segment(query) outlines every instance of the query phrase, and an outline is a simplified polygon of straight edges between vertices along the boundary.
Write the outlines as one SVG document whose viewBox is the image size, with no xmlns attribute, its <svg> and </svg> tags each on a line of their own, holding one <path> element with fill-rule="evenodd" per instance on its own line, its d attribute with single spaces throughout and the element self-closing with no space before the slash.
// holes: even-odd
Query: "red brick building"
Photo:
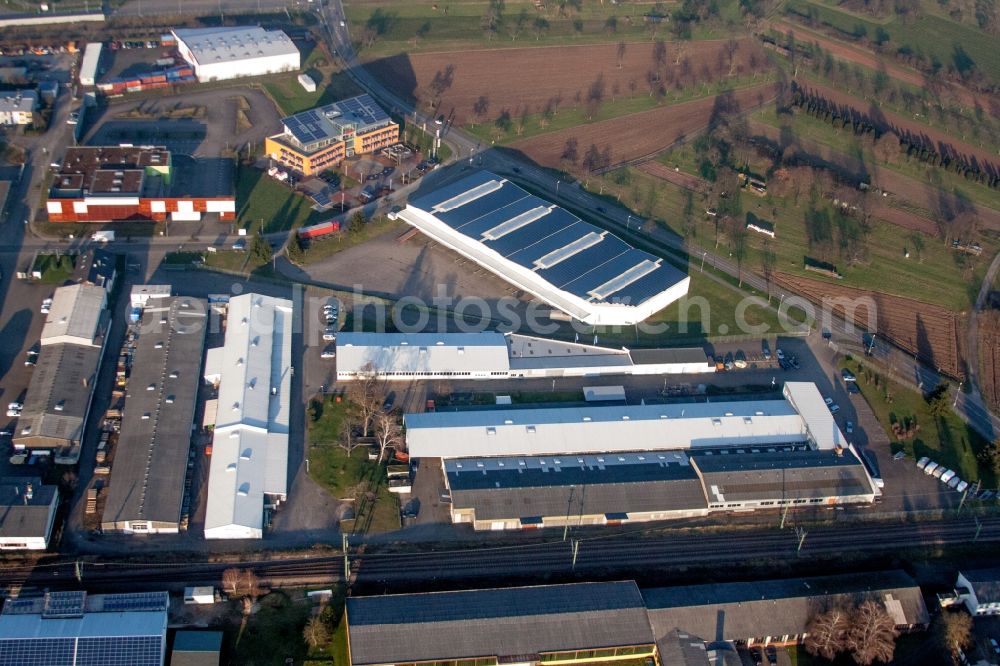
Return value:
<svg viewBox="0 0 1000 666">
<path fill-rule="evenodd" d="M 216 179 L 199 176 L 196 160 L 192 160 L 191 173 L 178 174 L 173 167 L 171 153 L 162 147 L 101 146 L 93 147 L 69 147 L 54 178 L 46 205 L 49 220 L 53 222 L 100 222 L 130 220 L 173 221 L 200 220 L 204 212 L 218 214 L 220 220 L 226 221 L 235 219 L 235 196 L 230 185 L 227 192 L 206 192 L 205 187 L 212 187 Z"/>
</svg>

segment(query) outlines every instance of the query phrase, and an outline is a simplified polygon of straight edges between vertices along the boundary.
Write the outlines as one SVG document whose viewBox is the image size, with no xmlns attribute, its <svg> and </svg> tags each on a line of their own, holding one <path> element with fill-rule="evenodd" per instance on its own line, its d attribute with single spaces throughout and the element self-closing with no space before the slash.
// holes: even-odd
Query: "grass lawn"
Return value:
<svg viewBox="0 0 1000 666">
<path fill-rule="evenodd" d="M 347 75 L 329 63 L 324 56 L 314 56 L 322 51 L 315 47 L 303 66 L 303 71 L 316 82 L 317 88 L 315 92 L 307 92 L 298 81 L 298 73 L 292 74 L 280 79 L 266 82 L 262 85 L 284 115 L 289 115 L 356 95 L 362 92 Z"/>
<path fill-rule="evenodd" d="M 963 311 L 973 302 L 977 288 L 997 247 L 995 237 L 980 233 L 976 239 L 984 248 L 983 255 L 976 257 L 953 251 L 940 240 L 878 220 L 872 221 L 867 240 L 862 241 L 867 256 L 852 264 L 837 256 L 836 241 L 840 215 L 828 202 L 817 202 L 816 209 L 827 214 L 835 231 L 830 256 L 819 256 L 811 247 L 805 218 L 810 209 L 809 193 L 805 191 L 797 203 L 792 197 L 778 197 L 771 193 L 763 198 L 740 193 L 741 208 L 775 224 L 776 238 L 767 242 L 767 246 L 775 255 L 774 271 L 818 278 L 817 274 L 805 271 L 802 259 L 806 256 L 833 262 L 844 277 L 837 284 L 892 293 L 940 305 L 952 310 Z M 679 213 L 687 190 L 630 167 L 626 171 L 627 185 L 617 185 L 606 178 L 605 192 L 621 193 L 623 203 L 643 214 L 666 222 L 676 233 L 684 234 L 683 221 Z M 719 247 L 715 249 L 715 224 L 703 214 L 708 202 L 704 195 L 695 192 L 692 196 L 694 216 L 688 232 L 694 242 L 718 253 L 728 253 L 730 243 L 724 225 L 720 224 Z M 692 148 L 683 146 L 663 156 L 660 162 L 690 174 L 697 174 Z M 743 264 L 747 269 L 761 273 L 766 237 L 752 233 L 747 238 L 747 254 Z M 904 258 L 904 250 L 910 251 L 910 259 Z"/>
<path fill-rule="evenodd" d="M 875 39 L 879 27 L 889 35 L 889 48 L 895 50 L 904 48 L 915 54 L 921 54 L 945 67 L 961 66 L 963 58 L 968 58 L 974 66 L 994 81 L 1000 80 L 1000 52 L 995 47 L 995 39 L 970 25 L 957 22 L 939 12 L 931 2 L 920 2 L 921 10 L 914 20 L 904 19 L 895 15 L 886 19 L 878 19 L 844 11 L 820 2 L 805 0 L 790 0 L 786 5 L 786 11 L 797 19 L 812 13 L 820 22 L 842 33 L 841 37 L 852 35 Z"/>
<path fill-rule="evenodd" d="M 989 487 L 995 487 L 996 480 L 987 465 L 980 465 L 977 456 L 988 444 L 980 435 L 966 426 L 958 416 L 950 411 L 942 417 L 936 417 L 930 413 L 927 403 L 920 394 L 881 377 L 878 387 L 874 384 L 873 373 L 865 374 L 856 360 L 843 361 L 842 366 L 851 369 L 858 377 L 857 384 L 866 400 L 890 437 L 893 451 L 905 450 L 913 460 L 927 455 L 937 462 L 955 471 L 965 480 L 971 482 L 981 479 Z M 891 431 L 891 424 L 915 417 L 920 428 L 915 437 L 903 442 L 897 442 Z M 885 398 L 887 385 L 892 397 L 891 405 Z"/>
<path fill-rule="evenodd" d="M 41 273 L 40 282 L 47 284 L 60 285 L 70 279 L 75 268 L 77 254 L 42 254 L 37 257 L 32 267 L 32 271 Z"/>
<path fill-rule="evenodd" d="M 236 199 L 241 203 L 237 216 L 237 224 L 251 232 L 262 226 L 264 232 L 283 231 L 319 222 L 328 215 L 312 210 L 309 199 L 293 191 L 285 185 L 268 177 L 265 172 L 246 165 L 240 165 L 237 172 Z"/>
<path fill-rule="evenodd" d="M 308 241 L 308 245 L 303 254 L 303 263 L 308 264 L 328 258 L 346 249 L 363 243 L 385 233 L 402 233 L 405 227 L 405 223 L 390 220 L 386 217 L 379 217 L 370 221 L 358 232 L 351 232 L 345 231 Z"/>
<path fill-rule="evenodd" d="M 304 601 L 295 603 L 284 591 L 276 590 L 258 600 L 259 608 L 249 620 L 241 638 L 231 646 L 232 663 L 283 666 L 289 658 L 300 664 L 307 656 L 309 651 L 303 639 L 303 630 L 310 616 L 311 604 Z M 239 627 L 238 620 L 235 628 L 226 632 L 227 640 L 236 640 Z"/>
<path fill-rule="evenodd" d="M 561 390 L 559 391 L 537 391 L 533 392 L 519 391 L 509 393 L 512 403 L 517 404 L 530 404 L 547 403 L 570 402 L 580 402 L 584 400 L 584 396 L 583 391 L 573 390 Z"/>
<path fill-rule="evenodd" d="M 316 397 L 310 404 L 310 418 L 308 430 L 310 476 L 319 483 L 334 497 L 340 499 L 355 498 L 356 519 L 342 528 L 351 527 L 354 532 L 382 532 L 400 529 L 400 520 L 398 498 L 388 490 L 384 465 L 368 460 L 368 447 L 355 448 L 349 455 L 339 444 L 342 425 L 347 415 L 348 404 L 344 401 L 338 403 L 334 396 L 326 396 L 322 401 Z"/>
<path fill-rule="evenodd" d="M 655 29 L 657 37 L 671 38 L 669 21 L 656 24 L 645 22 L 643 15 L 652 10 L 652 3 L 583 2 L 580 11 L 563 17 L 550 8 L 556 3 L 547 3 L 551 11 L 539 11 L 532 2 L 510 1 L 505 3 L 502 26 L 491 40 L 482 29 L 482 20 L 489 4 L 487 0 L 471 0 L 459 3 L 442 3 L 431 0 L 408 0 L 404 2 L 388 0 L 349 0 L 345 5 L 345 13 L 361 57 L 371 59 L 404 51 L 411 52 L 475 48 L 491 48 L 625 41 L 651 38 Z M 721 0 L 718 4 L 722 21 L 692 27 L 692 36 L 697 39 L 721 38 L 739 29 L 739 8 L 737 0 Z M 369 25 L 379 36 L 371 46 L 359 43 L 364 32 Z M 541 18 L 545 23 L 536 28 L 535 18 Z M 670 13 L 674 5 L 666 5 L 665 10 Z M 521 31 L 514 30 L 520 23 Z"/>
</svg>

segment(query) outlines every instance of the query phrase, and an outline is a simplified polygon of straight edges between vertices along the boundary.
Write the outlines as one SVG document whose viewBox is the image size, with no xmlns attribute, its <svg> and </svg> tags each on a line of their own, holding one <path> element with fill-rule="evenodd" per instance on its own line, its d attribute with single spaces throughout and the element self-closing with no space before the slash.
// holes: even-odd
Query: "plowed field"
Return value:
<svg viewBox="0 0 1000 666">
<path fill-rule="evenodd" d="M 448 82 L 440 94 L 439 113 L 453 118 L 456 125 L 478 120 L 474 109 L 481 96 L 487 103 L 487 110 L 478 116 L 479 121 L 492 120 L 505 108 L 513 116 L 525 105 L 530 113 L 540 112 L 552 99 L 559 99 L 561 105 L 570 106 L 578 92 L 583 98 L 599 76 L 603 78 L 605 99 L 610 100 L 616 88 L 619 96 L 630 95 L 634 85 L 636 95 L 648 94 L 647 74 L 655 67 L 653 42 L 627 43 L 620 58 L 617 43 L 425 53 L 394 56 L 367 63 L 365 67 L 392 90 L 424 104 L 433 96 L 435 76 Z M 770 69 L 764 52 L 754 39 L 737 39 L 731 67 L 727 40 L 667 42 L 661 68 L 662 75 L 675 77 L 685 85 L 696 85 L 726 77 Z"/>
<path fill-rule="evenodd" d="M 990 406 L 994 408 L 1000 408 L 1000 312 L 994 310 L 982 313 L 979 318 L 980 332 L 979 348 L 981 357 L 981 375 L 980 382 L 984 397 Z"/>
<path fill-rule="evenodd" d="M 827 299 L 836 315 L 845 316 L 844 302 L 836 303 L 833 299 L 857 299 L 857 308 L 846 314 L 854 316 L 856 325 L 866 327 L 871 318 L 868 305 L 874 301 L 878 335 L 888 338 L 898 346 L 916 355 L 922 360 L 952 376 L 962 376 L 958 339 L 960 327 L 960 315 L 938 306 L 907 298 L 883 293 L 847 287 L 816 279 L 778 273 L 774 279 L 776 283 L 805 296 L 818 304 Z"/>
<path fill-rule="evenodd" d="M 686 103 L 661 107 L 612 119 L 548 133 L 513 143 L 512 147 L 523 152 L 539 164 L 558 168 L 567 142 L 571 139 L 577 140 L 578 151 L 582 156 L 592 144 L 610 157 L 609 166 L 652 155 L 668 147 L 681 138 L 690 136 L 707 126 L 716 98 L 710 97 Z M 733 94 L 743 110 L 748 111 L 772 100 L 777 90 L 773 83 L 737 91 Z"/>
</svg>

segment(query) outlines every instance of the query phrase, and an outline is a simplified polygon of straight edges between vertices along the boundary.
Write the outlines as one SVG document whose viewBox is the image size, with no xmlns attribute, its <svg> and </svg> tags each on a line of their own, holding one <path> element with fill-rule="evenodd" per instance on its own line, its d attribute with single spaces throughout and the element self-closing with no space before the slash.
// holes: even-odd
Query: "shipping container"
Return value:
<svg viewBox="0 0 1000 666">
<path fill-rule="evenodd" d="M 301 228 L 297 231 L 299 238 L 306 239 L 317 238 L 340 230 L 340 221 L 336 220 L 332 220 Z"/>
</svg>

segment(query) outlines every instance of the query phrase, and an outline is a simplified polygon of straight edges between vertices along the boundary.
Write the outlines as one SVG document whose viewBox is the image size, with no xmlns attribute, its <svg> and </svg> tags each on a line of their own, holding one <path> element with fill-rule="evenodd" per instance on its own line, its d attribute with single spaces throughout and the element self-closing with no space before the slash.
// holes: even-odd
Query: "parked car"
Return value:
<svg viewBox="0 0 1000 666">
<path fill-rule="evenodd" d="M 769 664 L 777 664 L 777 651 L 774 646 L 768 645 L 765 649 L 765 653 Z"/>
<path fill-rule="evenodd" d="M 932 461 L 925 465 L 923 469 L 924 473 L 928 475 L 932 475 L 934 471 L 938 469 L 938 464 Z"/>
<path fill-rule="evenodd" d="M 236 240 L 233 244 L 232 249 L 235 251 L 245 251 L 246 247 L 246 243 L 245 239 L 240 239 Z"/>
<path fill-rule="evenodd" d="M 917 468 L 921 470 L 924 470 L 926 466 L 930 463 L 929 457 L 924 456 L 919 459 L 916 464 Z"/>
<path fill-rule="evenodd" d="M 991 637 L 990 642 L 993 649 L 996 654 L 1000 654 L 1000 643 L 998 643 L 997 639 Z"/>
<path fill-rule="evenodd" d="M 841 373 L 844 382 L 856 382 L 856 376 L 848 368 L 844 368 Z"/>
<path fill-rule="evenodd" d="M 825 404 L 829 407 L 833 405 L 833 399 L 829 397 L 825 397 L 824 400 Z"/>
<path fill-rule="evenodd" d="M 775 353 L 778 360 L 781 361 L 785 360 L 785 355 L 783 351 L 779 348 L 777 348 Z"/>
<path fill-rule="evenodd" d="M 50 312 L 53 302 L 53 298 L 47 298 L 42 301 L 40 312 L 43 314 L 47 314 Z"/>
<path fill-rule="evenodd" d="M 36 365 L 39 354 L 38 352 L 30 349 L 27 353 L 27 357 L 25 361 L 25 366 L 34 366 Z"/>
<path fill-rule="evenodd" d="M 846 389 L 849 394 L 860 394 L 860 390 L 856 383 L 852 382 L 848 383 Z"/>
<path fill-rule="evenodd" d="M 336 341 L 336 328 L 328 327 L 324 329 L 322 337 L 324 341 Z"/>
<path fill-rule="evenodd" d="M 946 484 L 954 478 L 956 477 L 956 472 L 949 469 L 944 471 L 940 477 L 940 481 Z"/>
<path fill-rule="evenodd" d="M 747 367 L 747 361 L 745 353 L 741 350 L 737 350 L 734 356 L 734 364 L 736 368 L 742 369 Z"/>
<path fill-rule="evenodd" d="M 964 493 L 969 486 L 968 482 L 962 480 L 956 485 L 955 490 L 960 493 Z"/>
<path fill-rule="evenodd" d="M 854 428 L 854 426 L 853 421 L 848 420 L 850 421 L 847 421 L 845 427 L 845 431 L 847 435 L 853 434 Z"/>
<path fill-rule="evenodd" d="M 835 404 L 833 404 L 829 406 L 829 410 L 832 414 L 836 414 L 840 409 L 839 405 Z"/>
<path fill-rule="evenodd" d="M 23 403 L 17 401 L 9 403 L 6 413 L 7 416 L 15 417 L 20 415 L 23 409 Z"/>
<path fill-rule="evenodd" d="M 336 354 L 335 353 L 335 348 L 332 344 L 324 349 L 321 353 L 321 358 L 328 359 L 335 358 Z"/>
</svg>

